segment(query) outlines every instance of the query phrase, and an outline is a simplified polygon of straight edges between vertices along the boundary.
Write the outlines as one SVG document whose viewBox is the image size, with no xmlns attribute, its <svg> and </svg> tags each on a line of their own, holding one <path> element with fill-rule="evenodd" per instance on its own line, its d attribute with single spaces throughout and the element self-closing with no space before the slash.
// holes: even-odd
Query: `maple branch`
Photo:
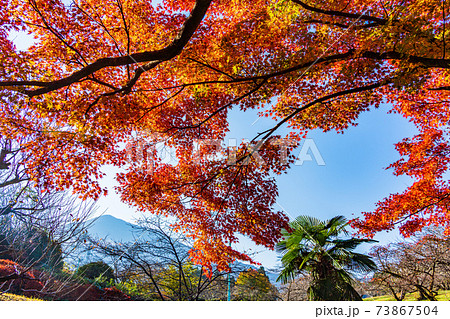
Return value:
<svg viewBox="0 0 450 319">
<path fill-rule="evenodd" d="M 184 89 L 182 86 L 176 93 L 175 93 L 170 96 L 160 103 L 149 108 L 146 108 L 144 114 L 138 119 L 134 122 L 136 123 L 140 121 L 151 111 L 165 104 L 180 94 Z"/>
<path fill-rule="evenodd" d="M 9 164 L 6 160 L 6 158 L 9 154 L 13 153 L 10 148 L 6 147 L 5 149 L 1 149 L 0 154 L 0 170 L 3 169 L 9 169 L 10 163 Z"/>
<path fill-rule="evenodd" d="M 350 94 L 358 93 L 375 89 L 391 83 L 392 83 L 392 80 L 385 80 L 373 84 L 364 86 L 341 91 L 331 94 L 324 96 L 313 101 L 300 108 L 298 108 L 293 112 L 282 120 L 277 125 L 270 129 L 258 134 L 252 141 L 254 141 L 263 134 L 265 136 L 260 140 L 259 140 L 252 152 L 243 156 L 236 160 L 235 164 L 226 166 L 225 169 L 227 169 L 234 165 L 239 163 L 252 156 L 255 151 L 257 151 L 272 134 L 285 123 L 299 113 L 316 104 L 321 103 L 334 98 Z M 207 183 L 202 186 L 200 193 L 211 183 L 214 178 L 221 173 L 215 173 L 206 180 L 201 181 Z M 214 113 L 215 114 L 224 108 L 221 108 Z M 251 91 L 255 91 L 259 88 L 256 88 Z M 187 186 L 185 184 L 179 187 Z"/>
<path fill-rule="evenodd" d="M 145 60 L 146 57 L 153 56 L 160 56 L 165 58 L 161 60 L 155 60 L 137 68 L 135 74 L 129 82 L 121 88 L 115 90 L 104 94 L 104 96 L 109 96 L 121 92 L 129 92 L 142 74 L 158 65 L 162 62 L 169 59 L 164 54 L 170 51 L 171 45 L 164 49 L 148 52 L 133 54 L 129 56 L 124 56 L 116 58 L 103 58 L 63 79 L 51 82 L 37 81 L 6 81 L 0 82 L 0 87 L 17 86 L 25 86 L 29 85 L 42 87 L 43 88 L 29 91 L 25 90 L 21 92 L 31 97 L 47 93 L 72 84 L 75 80 L 78 81 L 96 71 L 106 66 L 123 65 L 135 63 L 131 59 L 138 58 L 137 62 Z M 267 74 L 238 78 L 227 80 L 215 80 L 187 83 L 169 87 L 165 87 L 157 90 L 165 90 L 198 85 L 215 84 L 221 83 L 226 84 L 248 82 L 260 80 L 266 80 L 300 70 L 321 63 L 342 61 L 346 59 L 355 58 L 366 58 L 378 60 L 400 60 L 420 64 L 425 67 L 450 69 L 450 59 L 443 59 L 423 57 L 392 51 L 383 52 L 363 51 L 358 54 L 353 49 L 346 52 L 336 54 L 299 64 L 286 69 Z M 179 47 L 180 52 L 183 47 Z M 179 46 L 175 46 L 175 50 Z M 106 85 L 104 82 L 100 84 Z"/>
<path fill-rule="evenodd" d="M 33 9 L 40 17 L 45 27 L 44 28 L 48 30 L 56 37 L 68 48 L 75 52 L 83 61 L 86 65 L 87 64 L 86 60 L 79 50 L 78 50 L 64 39 L 64 38 L 59 32 L 49 25 L 44 15 L 38 7 L 36 0 L 32 0 L 31 2 L 30 0 L 30 5 Z"/>
<path fill-rule="evenodd" d="M 131 54 L 130 53 L 131 40 L 130 35 L 130 31 L 128 26 L 123 8 L 123 4 L 122 4 L 121 0 L 117 0 L 117 4 L 119 9 L 124 27 L 125 32 L 127 37 L 127 55 Z M 130 67 L 131 66 L 127 65 L 127 70 L 128 78 L 129 80 L 131 76 L 130 73 Z"/>
<path fill-rule="evenodd" d="M 187 58 L 187 59 L 197 63 L 201 65 L 211 69 L 216 72 L 224 75 L 234 80 L 235 80 L 235 77 L 212 66 L 208 64 L 197 60 L 192 58 Z"/>
<path fill-rule="evenodd" d="M 435 201 L 430 203 L 411 213 L 406 216 L 404 216 L 400 219 L 395 222 L 393 222 L 393 225 L 396 225 L 403 222 L 409 218 L 420 213 L 425 210 L 438 204 L 446 199 L 450 196 L 450 192 L 449 192 L 440 197 Z"/>
<path fill-rule="evenodd" d="M 322 63 L 331 62 L 336 62 L 345 60 L 345 59 L 353 57 L 355 52 L 354 50 L 349 50 L 349 51 L 320 58 L 299 64 L 282 70 L 267 74 L 262 75 L 258 75 L 246 77 L 234 78 L 230 80 L 214 80 L 186 83 L 169 87 L 165 87 L 153 90 L 154 91 L 161 91 L 165 90 L 191 86 L 211 84 L 228 84 L 248 82 L 254 82 L 260 80 L 268 80 L 275 77 L 280 76 L 306 68 Z"/>
<path fill-rule="evenodd" d="M 298 0 L 290 0 L 293 2 L 300 5 L 301 6 L 306 10 L 327 15 L 355 19 L 368 21 L 375 22 L 380 24 L 384 24 L 388 23 L 389 20 L 385 19 L 357 13 L 357 14 L 353 13 L 349 13 L 340 11 L 332 10 L 326 10 L 314 7 L 307 4 L 302 1 Z"/>
<path fill-rule="evenodd" d="M 445 59 L 446 51 L 446 43 L 445 39 L 446 27 L 445 7 L 445 0 L 443 0 L 442 3 L 442 7 L 443 25 L 443 40 L 442 38 L 443 44 L 443 54 L 442 59 Z"/>
<path fill-rule="evenodd" d="M 319 103 L 321 103 L 334 98 L 346 95 L 372 90 L 388 84 L 392 83 L 392 80 L 385 80 L 376 83 L 360 87 L 350 89 L 341 91 L 321 97 L 307 104 L 302 107 L 296 109 L 290 114 L 281 120 L 277 125 L 270 129 L 258 134 L 253 140 L 255 140 L 262 135 L 264 135 L 262 139 L 257 143 L 261 145 L 265 141 L 279 128 L 285 123 L 294 117 L 301 112 Z"/>
<path fill-rule="evenodd" d="M 114 43 L 114 45 L 119 53 L 119 54 L 123 54 L 121 50 L 120 49 L 119 45 L 116 40 L 106 26 L 97 12 L 95 12 L 96 18 L 97 16 L 98 21 L 85 10 L 74 1 L 74 2 L 71 3 L 81 12 L 87 17 L 100 26 L 111 39 Z M 94 9 L 91 5 L 89 6 L 93 9 Z M 127 54 L 129 54 L 128 51 Z"/>
<path fill-rule="evenodd" d="M 118 90 L 118 88 L 117 88 L 112 85 L 108 83 L 98 79 L 94 77 L 90 78 L 86 78 L 86 80 L 95 82 L 99 84 L 110 88 L 114 90 Z"/>
<path fill-rule="evenodd" d="M 366 51 L 361 54 L 362 57 L 374 59 L 379 60 L 402 60 L 414 63 L 421 64 L 426 67 L 431 68 L 443 68 L 447 69 L 450 68 L 450 59 L 431 58 L 405 54 L 394 51 L 389 51 L 382 53 L 374 52 L 370 51 Z"/>
<path fill-rule="evenodd" d="M 339 27 L 345 29 L 352 27 L 352 28 L 357 29 L 364 29 L 374 27 L 380 25 L 377 23 L 372 23 L 361 25 L 349 25 L 341 23 L 335 22 L 324 21 L 316 19 L 312 19 L 310 20 L 306 20 L 302 22 L 307 24 L 316 23 L 325 25 L 329 25 Z"/>
<path fill-rule="evenodd" d="M 23 93 L 30 97 L 41 95 L 65 87 L 78 81 L 104 68 L 109 67 L 122 66 L 134 64 L 142 62 L 165 61 L 172 59 L 180 54 L 191 38 L 203 19 L 212 1 L 213 0 L 197 0 L 189 16 L 176 36 L 169 45 L 162 49 L 135 53 L 125 56 L 101 58 L 66 77 L 58 80 L 46 82 L 38 82 L 42 88 L 31 90 L 24 90 Z M 0 86 L 29 85 L 30 81 L 7 81 L 0 82 Z M 146 69 L 136 72 L 134 82 Z"/>
<path fill-rule="evenodd" d="M 137 68 L 133 77 L 129 80 L 127 84 L 125 85 L 120 89 L 115 91 L 108 94 L 109 95 L 115 94 L 121 92 L 127 93 L 131 92 L 132 87 L 136 84 L 141 75 L 145 72 L 150 70 L 154 68 L 162 62 L 164 61 L 160 60 L 157 60 L 159 61 L 153 61 L 146 64 Z"/>
<path fill-rule="evenodd" d="M 183 129 L 188 129 L 197 128 L 204 124 L 216 115 L 227 108 L 247 97 L 251 95 L 260 89 L 266 82 L 264 79 L 261 83 L 257 84 L 254 88 L 242 95 L 221 107 L 216 110 L 213 112 L 200 122 L 196 124 L 182 127 L 175 127 L 175 126 L 166 131 L 167 132 L 174 129 L 180 130 Z"/>
<path fill-rule="evenodd" d="M 428 88 L 428 90 L 433 91 L 446 90 L 450 90 L 450 86 L 441 86 L 443 87 L 432 88 Z"/>
<path fill-rule="evenodd" d="M 434 68 L 450 68 L 450 59 L 442 59 L 422 57 L 418 56 L 405 54 L 393 51 L 384 52 L 382 53 L 370 51 L 357 52 L 353 49 L 346 52 L 335 54 L 306 62 L 278 71 L 268 74 L 237 78 L 226 80 L 215 80 L 195 82 L 188 83 L 167 87 L 160 88 L 155 91 L 159 91 L 191 86 L 213 84 L 229 84 L 247 82 L 253 82 L 259 80 L 267 80 L 319 64 L 328 62 L 332 63 L 354 58 L 365 58 L 377 60 L 398 60 L 421 64 L 425 67 Z"/>
<path fill-rule="evenodd" d="M 13 80 L 11 81 L 0 81 L 0 87 L 17 86 L 31 86 L 46 87 L 48 82 L 43 81 L 31 80 Z"/>
</svg>

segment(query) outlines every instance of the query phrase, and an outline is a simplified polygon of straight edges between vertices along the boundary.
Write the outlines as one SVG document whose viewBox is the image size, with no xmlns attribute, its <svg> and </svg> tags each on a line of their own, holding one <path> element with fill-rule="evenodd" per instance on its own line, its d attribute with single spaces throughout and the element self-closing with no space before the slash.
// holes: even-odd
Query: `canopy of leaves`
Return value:
<svg viewBox="0 0 450 319">
<path fill-rule="evenodd" d="M 402 193 L 394 194 L 379 202 L 375 212 L 365 212 L 364 218 L 353 223 L 365 236 L 400 224 L 403 235 L 408 235 L 428 224 L 450 225 L 448 208 L 449 186 L 445 176 L 448 166 L 449 77 L 448 40 L 449 2 L 440 0 L 281 0 L 165 0 L 157 4 L 146 0 L 0 0 L 0 136 L 15 141 L 24 141 L 28 177 L 43 189 L 56 190 L 71 189 L 83 198 L 97 198 L 106 192 L 99 183 L 104 165 L 115 165 L 125 170 L 117 177 L 122 200 L 140 210 L 176 217 L 179 229 L 196 238 L 192 255 L 194 261 L 208 265 L 215 263 L 223 270 L 232 259 L 251 260 L 248 256 L 231 248 L 229 244 L 236 242 L 238 232 L 271 249 L 281 236 L 280 230 L 287 227 L 288 218 L 273 208 L 278 191 L 271 174 L 285 171 L 293 162 L 291 151 L 311 129 L 342 132 L 357 121 L 360 114 L 385 102 L 391 104 L 391 112 L 400 114 L 418 126 L 419 135 L 396 144 L 402 158 L 391 166 L 397 175 L 409 175 L 415 182 Z M 223 138 L 228 130 L 228 113 L 232 107 L 242 110 L 260 109 L 262 115 L 274 118 L 278 123 L 255 137 L 254 141 L 264 161 L 264 166 L 244 142 L 235 149 L 236 166 L 229 164 L 225 147 L 198 142 Z M 34 36 L 34 43 L 25 51 L 19 51 L 9 36 L 11 32 L 26 32 Z M 290 129 L 286 158 L 282 160 L 276 134 L 283 124 Z M 156 146 L 171 150 L 177 160 L 165 162 Z M 3 157 L 0 161 L 2 169 L 9 167 Z"/>
</svg>

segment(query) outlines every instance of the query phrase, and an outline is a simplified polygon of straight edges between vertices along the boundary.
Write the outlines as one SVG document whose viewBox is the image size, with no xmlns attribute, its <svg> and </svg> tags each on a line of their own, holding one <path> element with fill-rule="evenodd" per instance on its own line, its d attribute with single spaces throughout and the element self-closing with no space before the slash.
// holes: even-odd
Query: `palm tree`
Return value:
<svg viewBox="0 0 450 319">
<path fill-rule="evenodd" d="M 305 272 L 310 274 L 312 280 L 308 292 L 308 299 L 313 300 L 362 300 L 360 296 L 351 285 L 353 273 L 365 273 L 376 270 L 376 265 L 369 256 L 352 251 L 361 243 L 377 242 L 373 240 L 353 238 L 343 239 L 337 238 L 342 234 L 349 235 L 345 228 L 348 224 L 347 220 L 341 215 L 324 222 L 309 216 L 299 216 L 289 224 L 291 230 L 282 230 L 283 238 L 277 245 L 277 251 L 282 254 L 281 260 L 283 268 L 277 280 L 286 283 L 294 279 L 297 275 Z"/>
</svg>

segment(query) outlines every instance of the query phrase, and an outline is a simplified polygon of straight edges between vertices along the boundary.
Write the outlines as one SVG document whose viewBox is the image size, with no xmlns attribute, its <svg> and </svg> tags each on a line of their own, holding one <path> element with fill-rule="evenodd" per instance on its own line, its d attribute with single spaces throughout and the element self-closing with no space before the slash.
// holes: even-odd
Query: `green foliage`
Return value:
<svg viewBox="0 0 450 319">
<path fill-rule="evenodd" d="M 312 279 L 308 294 L 310 300 L 362 300 L 352 285 L 351 272 L 363 273 L 375 270 L 376 266 L 369 256 L 353 252 L 356 247 L 362 243 L 374 242 L 373 240 L 352 238 L 348 239 L 337 238 L 342 234 L 349 235 L 345 229 L 348 224 L 346 219 L 341 215 L 324 222 L 309 216 L 299 216 L 289 225 L 291 230 L 283 230 L 283 239 L 277 244 L 277 251 L 282 254 L 283 269 L 277 280 L 286 283 L 294 279 L 298 274 L 306 272 L 310 274 Z"/>
<path fill-rule="evenodd" d="M 71 268 L 67 267 L 67 263 L 66 265 L 65 263 L 63 268 L 60 272 L 51 274 L 56 278 L 56 279 L 62 282 L 70 282 L 78 284 L 90 284 L 92 281 L 82 276 L 78 275 L 77 271 L 72 270 Z"/>
<path fill-rule="evenodd" d="M 186 263 L 182 265 L 182 270 L 180 271 L 179 267 L 172 265 L 169 266 L 158 274 L 160 281 L 160 285 L 164 294 L 171 300 L 192 300 L 196 294 L 197 284 L 201 276 L 200 271 L 197 267 L 190 263 Z"/>
<path fill-rule="evenodd" d="M 100 274 L 99 276 L 95 278 L 93 284 L 94 284 L 98 287 L 104 289 L 104 288 L 115 287 L 115 279 L 108 277 L 110 276 L 105 276 L 104 274 Z"/>
<path fill-rule="evenodd" d="M 277 298 L 277 291 L 275 287 L 270 283 L 269 279 L 266 275 L 263 266 L 258 271 L 253 269 L 249 269 L 240 273 L 236 281 L 234 290 L 235 300 L 247 300 L 251 301 L 276 300 Z"/>
<path fill-rule="evenodd" d="M 108 282 L 109 283 L 111 279 L 114 283 L 115 278 L 113 269 L 109 265 L 102 261 L 92 262 L 82 266 L 78 269 L 76 273 L 78 276 L 86 278 L 92 280 L 98 279 L 99 284 Z"/>
<path fill-rule="evenodd" d="M 140 279 L 146 279 L 144 278 L 135 278 L 133 279 L 129 279 L 125 281 L 121 282 L 116 282 L 114 286 L 129 296 L 134 300 L 160 300 L 152 284 Z"/>
</svg>

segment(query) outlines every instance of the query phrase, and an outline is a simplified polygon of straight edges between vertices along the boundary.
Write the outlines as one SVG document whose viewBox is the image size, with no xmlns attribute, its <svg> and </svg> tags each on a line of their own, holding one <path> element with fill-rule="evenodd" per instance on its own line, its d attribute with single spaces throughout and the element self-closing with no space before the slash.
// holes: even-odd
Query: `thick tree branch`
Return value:
<svg viewBox="0 0 450 319">
<path fill-rule="evenodd" d="M 427 90 L 433 91 L 448 90 L 446 91 L 450 90 L 450 86 L 443 86 L 441 87 L 434 88 L 430 88 Z"/>
<path fill-rule="evenodd" d="M 361 25 L 355 25 L 340 23 L 336 22 L 324 21 L 316 19 L 312 19 L 310 20 L 306 20 L 302 22 L 308 24 L 315 23 L 325 25 L 329 25 L 345 29 L 352 27 L 354 29 L 363 29 L 375 27 L 380 25 L 377 23 L 372 23 Z"/>
<path fill-rule="evenodd" d="M 197 82 L 187 83 L 169 87 L 164 87 L 152 91 L 160 91 L 179 88 L 199 85 L 216 84 L 227 84 L 240 83 L 253 82 L 257 85 L 258 80 L 262 80 L 266 81 L 272 78 L 280 76 L 322 63 L 343 61 L 350 58 L 354 57 L 354 50 L 349 50 L 348 52 L 336 54 L 306 62 L 293 66 L 289 68 L 271 73 L 260 75 L 246 77 L 234 78 L 227 80 L 214 80 Z"/>
<path fill-rule="evenodd" d="M 428 68 L 450 68 L 450 59 L 431 58 L 401 53 L 395 51 L 381 52 L 365 51 L 357 53 L 354 49 L 346 52 L 335 54 L 299 64 L 286 69 L 267 74 L 224 80 L 216 80 L 188 83 L 170 87 L 161 88 L 160 90 L 173 89 L 197 85 L 216 84 L 221 83 L 225 84 L 249 82 L 254 82 L 260 80 L 267 80 L 309 67 L 323 63 L 330 63 L 357 58 L 365 58 L 377 60 L 394 60 L 405 61 L 418 64 Z M 106 66 L 119 65 L 125 64 L 113 64 L 118 62 L 134 63 L 128 59 L 137 57 L 139 61 L 144 61 L 146 57 L 161 55 L 165 55 L 160 52 L 169 52 L 170 45 L 166 48 L 161 50 L 143 53 L 138 53 L 127 56 L 115 58 L 107 58 L 101 59 L 66 78 L 52 82 L 28 81 L 8 81 L 0 82 L 0 87 L 15 86 L 24 86 L 28 85 L 39 86 L 43 88 L 30 91 L 24 91 L 24 93 L 31 97 L 47 93 L 56 90 L 61 87 L 71 84 L 73 79 L 81 80 L 83 76 L 88 76 L 90 73 L 90 68 L 95 68 L 94 72 Z M 115 90 L 104 94 L 104 96 L 109 96 L 121 92 L 129 92 L 142 74 L 147 71 L 155 67 L 165 60 L 155 60 L 135 69 L 135 74 L 127 84 L 121 88 Z M 174 50 L 178 48 L 181 52 L 182 47 L 175 46 Z M 109 65 L 102 66 L 105 62 Z M 178 51 L 175 55 L 179 54 Z"/>
<path fill-rule="evenodd" d="M 450 59 L 431 58 L 405 54 L 393 51 L 390 51 L 382 53 L 367 51 L 361 54 L 362 57 L 374 59 L 379 60 L 401 60 L 419 64 L 429 68 L 443 68 L 447 69 L 450 68 Z"/>
<path fill-rule="evenodd" d="M 226 84 L 250 82 L 254 82 L 260 80 L 267 80 L 306 68 L 323 63 L 331 63 L 348 60 L 359 58 L 364 58 L 378 60 L 394 60 L 405 61 L 422 65 L 423 67 L 432 68 L 450 68 L 450 59 L 444 59 L 446 60 L 431 58 L 421 57 L 413 55 L 404 54 L 393 51 L 384 52 L 382 53 L 369 51 L 365 51 L 357 53 L 355 50 L 346 51 L 348 52 L 336 54 L 302 63 L 291 67 L 271 73 L 260 75 L 246 77 L 236 78 L 228 80 L 215 80 L 187 83 L 181 84 L 176 86 L 166 87 L 158 89 L 158 91 L 198 85 L 217 84 Z M 439 89 L 446 89 L 445 87 Z"/>
<path fill-rule="evenodd" d="M 81 69 L 64 78 L 57 80 L 48 82 L 30 81 L 10 81 L 0 82 L 0 86 L 19 86 L 28 85 L 32 82 L 37 86 L 42 86 L 42 88 L 31 90 L 25 90 L 22 92 L 30 97 L 41 95 L 67 86 L 77 82 L 101 69 L 108 67 L 123 66 L 144 62 L 149 62 L 156 61 L 160 62 L 172 59 L 180 54 L 191 38 L 203 19 L 210 5 L 212 0 L 197 0 L 195 5 L 190 15 L 185 22 L 178 34 L 168 46 L 160 50 L 141 52 L 119 57 L 113 57 L 101 58 Z M 140 71 L 140 68 L 137 68 L 135 77 L 139 77 L 145 69 Z"/>
<path fill-rule="evenodd" d="M 0 152 L 0 170 L 5 169 L 9 169 L 10 163 L 6 162 L 6 160 L 5 160 L 7 155 L 11 154 L 11 151 L 7 149 L 1 149 Z"/>
<path fill-rule="evenodd" d="M 301 6 L 306 10 L 327 15 L 347 18 L 356 19 L 367 21 L 375 22 L 381 24 L 386 24 L 389 20 L 358 13 L 357 14 L 338 11 L 332 10 L 325 10 L 311 6 L 299 0 L 290 0 L 293 2 L 300 5 Z"/>
</svg>

